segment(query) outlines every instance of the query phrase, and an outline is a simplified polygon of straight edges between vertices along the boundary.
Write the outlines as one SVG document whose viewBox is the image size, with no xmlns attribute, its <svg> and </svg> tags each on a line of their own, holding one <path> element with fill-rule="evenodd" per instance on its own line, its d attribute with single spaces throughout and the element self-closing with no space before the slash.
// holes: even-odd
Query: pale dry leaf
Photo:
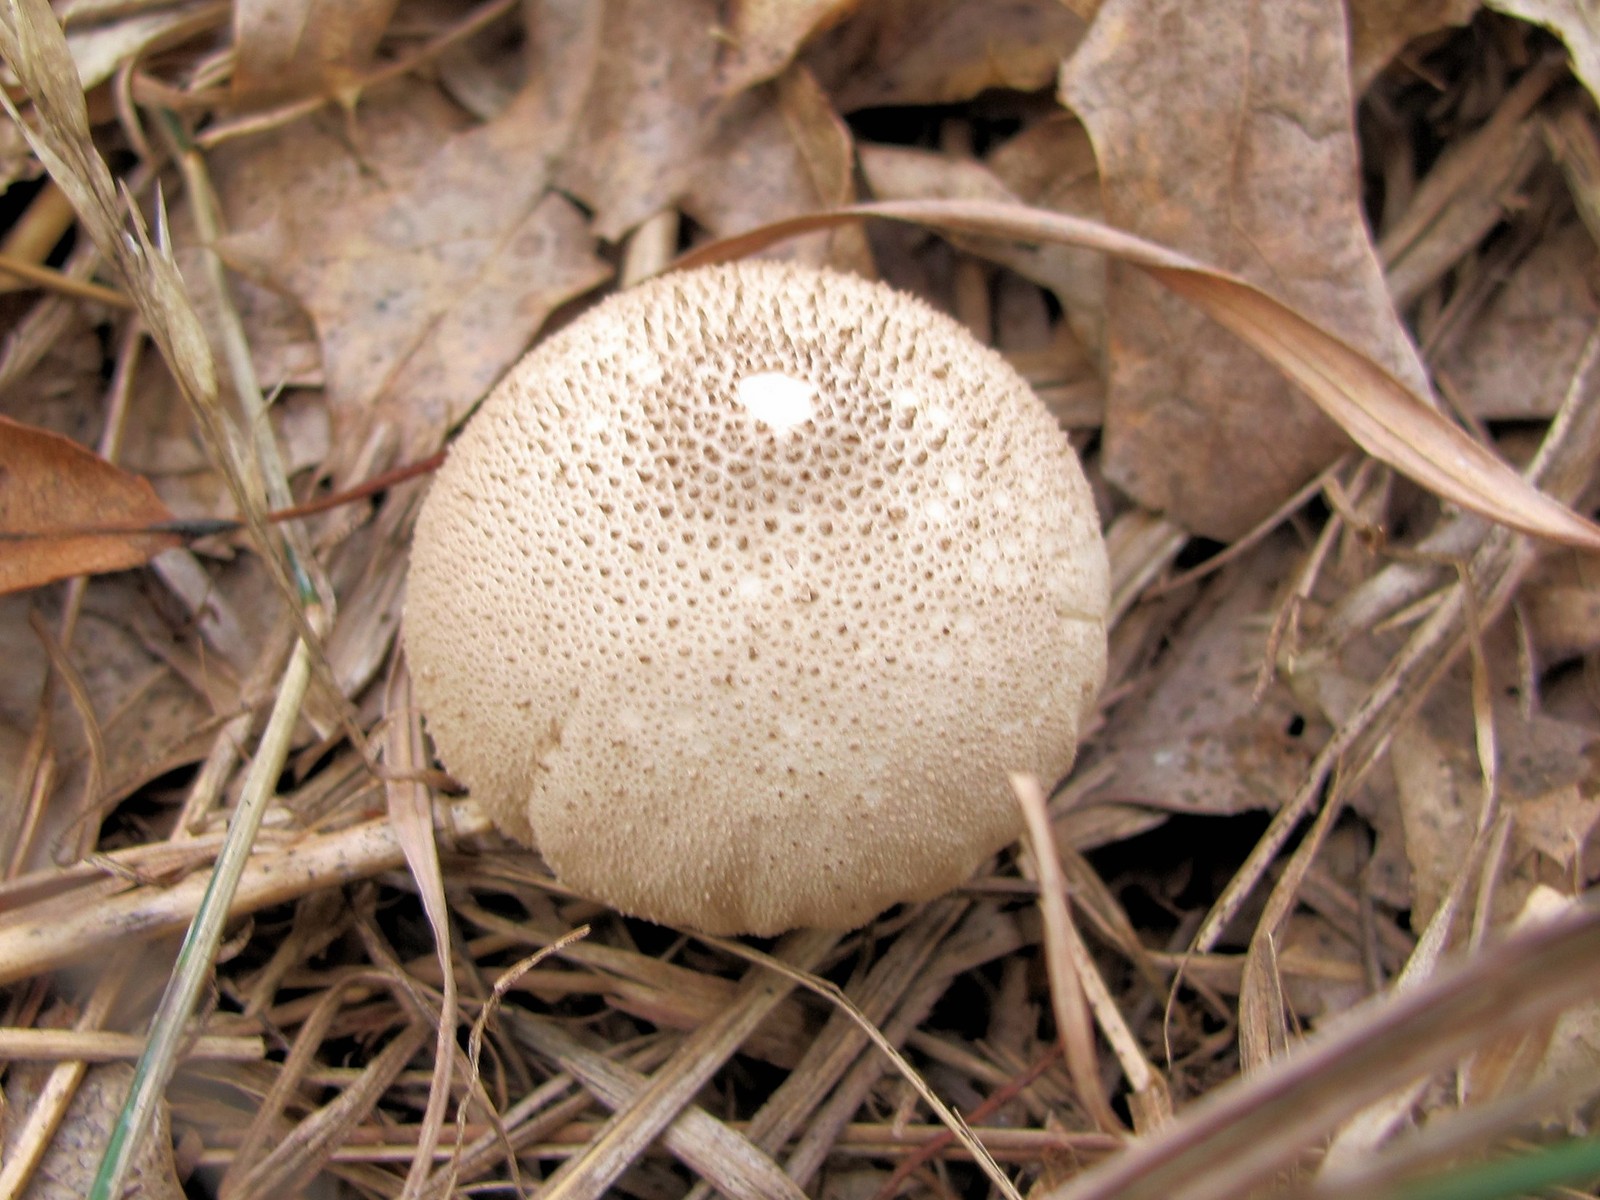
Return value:
<svg viewBox="0 0 1600 1200">
<path fill-rule="evenodd" d="M 1473 741 L 1475 721 L 1468 685 L 1458 671 L 1437 685 L 1414 719 L 1395 729 L 1389 752 L 1390 771 L 1371 773 L 1365 785 L 1371 803 L 1400 812 L 1411 885 L 1408 901 L 1413 929 L 1422 929 L 1471 856 L 1484 800 L 1482 770 Z M 1600 792 L 1600 784 L 1590 764 L 1596 736 L 1581 727 L 1542 713 L 1527 714 L 1502 689 L 1491 710 L 1499 750 L 1496 792 L 1501 811 L 1511 817 L 1519 851 L 1509 858 L 1497 881 L 1495 915 L 1508 920 L 1539 882 L 1571 877 L 1571 868 L 1588 838 L 1589 826 L 1574 819 L 1576 810 Z M 1484 639 L 1484 652 L 1491 680 L 1516 678 L 1516 649 L 1498 629 Z M 1537 849 L 1549 862 L 1538 861 L 1523 852 Z"/>
<path fill-rule="evenodd" d="M 547 191 L 552 130 L 540 119 L 546 96 L 529 87 L 490 123 L 449 136 L 432 152 L 398 164 L 388 162 L 376 185 L 348 155 L 321 178 L 317 206 L 289 200 L 264 224 L 226 240 L 229 261 L 296 296 L 312 316 L 322 342 L 327 398 L 334 420 L 332 474 L 342 477 L 375 434 L 387 428 L 404 457 L 419 457 L 439 447 L 447 431 L 525 349 L 553 308 L 604 280 L 608 269 L 596 257 L 582 215 L 570 201 Z M 286 171 L 301 157 L 287 152 L 278 161 Z"/>
<path fill-rule="evenodd" d="M 846 204 L 854 200 L 854 159 L 851 135 L 809 73 L 799 66 L 790 68 L 775 82 L 755 87 L 736 98 L 722 114 L 703 151 L 693 180 L 682 199 L 682 211 L 715 236 L 725 236 L 774 219 Z M 829 256 L 832 242 L 860 242 L 859 236 L 840 238 L 837 234 L 808 239 L 795 256 L 820 265 L 868 266 L 864 245 L 850 245 L 856 261 L 837 261 Z"/>
<path fill-rule="evenodd" d="M 1596 789 L 1593 780 L 1586 780 L 1584 785 L 1573 783 L 1556 788 L 1542 795 L 1528 798 L 1516 806 L 1515 831 L 1522 844 L 1537 851 L 1556 865 L 1560 876 L 1571 880 L 1574 872 L 1582 870 L 1582 858 L 1600 820 L 1600 806 L 1596 802 L 1600 789 Z"/>
<path fill-rule="evenodd" d="M 1593 98 L 1600 99 L 1600 14 L 1592 0 L 1484 0 L 1489 8 L 1547 28 L 1563 41 L 1570 55 L 1573 71 Z"/>
<path fill-rule="evenodd" d="M 1600 1080 L 1600 1003 L 1590 1003 L 1563 1012 L 1555 1020 L 1524 1035 L 1499 1039 L 1473 1057 L 1463 1071 L 1463 1090 L 1473 1104 L 1484 1104 L 1507 1094 L 1525 1091 L 1553 1079 Z M 1532 890 L 1513 924 L 1519 930 L 1558 918 L 1574 909 L 1574 898 L 1557 888 L 1539 886 Z M 1593 1082 L 1569 1095 L 1567 1121 L 1581 1121 L 1583 1109 L 1600 1090 Z"/>
<path fill-rule="evenodd" d="M 818 31 L 839 22 L 859 6 L 860 0 L 736 0 L 726 20 L 724 32 L 729 48 L 720 64 L 719 85 L 725 94 L 734 94 L 777 76 L 792 59 L 804 41 Z"/>
<path fill-rule="evenodd" d="M 844 113 L 875 107 L 959 103 L 990 89 L 1034 91 L 1049 85 L 1062 58 L 1073 51 L 1086 24 L 1058 0 L 1014 0 L 1000 5 L 986 0 L 866 0 L 850 20 L 816 39 L 803 56 Z"/>
<path fill-rule="evenodd" d="M 582 96 L 571 139 L 557 170 L 556 184 L 588 205 L 594 213 L 594 228 L 601 237 L 614 241 L 648 217 L 678 200 L 691 185 L 701 150 L 721 114 L 724 99 L 716 85 L 716 71 L 721 44 L 716 35 L 722 6 L 710 0 L 683 0 L 664 21 L 657 0 L 608 0 L 588 6 L 605 35 L 583 37 L 560 68 L 566 77 L 562 87 Z"/>
<path fill-rule="evenodd" d="M 1533 646 L 1542 664 L 1553 664 L 1600 649 L 1600 564 L 1593 557 L 1569 553 L 1549 556 L 1541 562 L 1523 588 L 1519 599 Z"/>
<path fill-rule="evenodd" d="M 1101 802 L 1112 800 L 1168 811 L 1212 815 L 1276 809 L 1302 778 L 1319 743 L 1316 718 L 1303 712 L 1283 687 L 1274 684 L 1258 701 L 1255 693 L 1280 592 L 1295 566 L 1294 547 L 1287 537 L 1270 538 L 1221 576 L 1170 635 L 1172 644 L 1151 677 L 1139 681 L 1126 706 L 1093 749 L 1093 761 L 1106 757 L 1116 765 L 1110 780 L 1089 794 Z"/>
<path fill-rule="evenodd" d="M 286 95 L 329 93 L 351 82 L 370 61 L 394 13 L 398 0 L 344 0 L 338 4 L 317 0 L 238 0 L 233 7 L 235 66 L 232 82 L 235 101 L 256 101 Z"/>
<path fill-rule="evenodd" d="M 1315 913 L 1298 912 L 1290 916 L 1278 944 L 1278 960 L 1283 973 L 1282 986 L 1289 1009 L 1299 1021 L 1312 1023 L 1321 1018 L 1344 1012 L 1369 994 L 1361 947 L 1325 918 Z"/>
<path fill-rule="evenodd" d="M 1109 222 L 1183 250 L 1261 285 L 1366 353 L 1414 390 L 1426 394 L 1425 373 L 1394 311 L 1366 231 L 1359 189 L 1341 0 L 1305 0 L 1246 8 L 1201 9 L 1177 0 L 1110 0 L 1061 76 L 1062 97 L 1089 128 L 1099 159 Z M 1170 514 L 1194 532 L 1228 541 L 1254 526 L 1346 448 L 1331 423 L 1257 358 L 1132 271 L 1113 265 L 1110 288 L 1110 371 L 1104 464 L 1107 476 L 1148 508 Z"/>
<path fill-rule="evenodd" d="M 1075 335 L 1085 346 L 1099 346 L 1103 327 L 1105 264 L 1102 256 L 1086 250 L 1058 244 L 1032 244 L 1010 239 L 959 237 L 952 239 L 966 251 L 1000 264 L 1050 290 L 1057 298 Z M 967 199 L 1013 204 L 1020 199 L 984 162 L 913 148 L 864 144 L 859 149 L 861 171 L 874 196 L 882 200 Z M 1072 213 L 1093 218 L 1094 209 Z"/>
<path fill-rule="evenodd" d="M 1600 314 L 1593 285 L 1600 263 L 1593 240 L 1581 222 L 1570 221 L 1539 239 L 1523 262 L 1519 264 L 1438 363 L 1438 372 L 1451 380 L 1465 410 L 1481 419 L 1546 420 L 1558 410 Z"/>
<path fill-rule="evenodd" d="M 30 1182 L 17 1200 L 79 1200 L 88 1195 L 112 1128 L 134 1075 L 133 1068 L 125 1063 L 103 1063 L 89 1066 Z M 135 1159 L 125 1195 L 133 1200 L 183 1200 L 185 1193 L 177 1178 L 167 1106 L 161 1102 L 152 1128 Z M 7 1076 L 3 1100 L 12 1110 L 8 1120 L 0 1120 L 0 1161 L 21 1150 L 14 1140 L 23 1131 L 23 1118 L 42 1088 L 49 1069 L 41 1066 L 15 1064 Z"/>
<path fill-rule="evenodd" d="M 383 193 L 389 180 L 416 172 L 441 145 L 471 126 L 460 109 L 433 87 L 388 85 L 366 92 L 353 124 L 330 110 L 247 138 L 229 140 L 207 153 L 207 167 L 229 230 L 218 247 L 236 270 L 229 287 L 233 304 L 248 335 L 252 360 L 264 393 L 286 386 L 316 387 L 324 384 L 322 351 L 308 313 L 289 292 L 277 268 L 292 259 L 299 244 L 316 245 L 325 216 Z M 175 254 L 186 274 L 203 270 L 194 222 L 184 198 L 174 205 Z M 210 288 L 195 298 L 208 328 L 219 328 Z"/>
<path fill-rule="evenodd" d="M 1411 885 L 1410 905 L 1412 929 L 1425 929 L 1467 862 L 1477 829 L 1483 796 L 1481 784 L 1470 772 L 1470 766 L 1418 722 L 1406 722 L 1396 729 L 1388 755 L 1395 782 Z"/>
<path fill-rule="evenodd" d="M 1371 80 L 1411 41 L 1442 30 L 1465 24 L 1479 9 L 1482 0 L 1349 0 L 1350 56 L 1353 95 L 1362 96 Z"/>
</svg>

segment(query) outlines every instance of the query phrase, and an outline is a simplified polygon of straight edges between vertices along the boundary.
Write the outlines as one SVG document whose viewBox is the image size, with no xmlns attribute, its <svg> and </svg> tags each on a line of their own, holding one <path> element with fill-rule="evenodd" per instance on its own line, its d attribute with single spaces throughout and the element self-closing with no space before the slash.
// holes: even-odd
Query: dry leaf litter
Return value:
<svg viewBox="0 0 1600 1200">
<path fill-rule="evenodd" d="M 1600 536 L 1592 525 L 1599 446 L 1600 35 L 1583 4 L 1519 0 L 1191 6 L 1174 0 L 708 0 L 492 3 L 16 0 L 0 13 L 8 119 L 0 125 L 0 585 L 0 1196 L 87 1195 L 235 813 L 257 820 L 225 923 L 204 956 L 127 1180 L 140 1194 L 364 1196 L 1107 1196 L 1374 1195 L 1396 1177 L 1592 1129 L 1600 1069 L 1595 881 L 1600 875 Z M 434 454 L 524 350 L 608 293 L 667 268 L 677 254 L 784 220 L 798 235 L 731 245 L 885 279 L 947 311 L 1018 366 L 1083 452 L 1112 550 L 1110 675 L 1073 776 L 1017 789 L 1031 832 L 947 898 L 890 911 L 857 932 L 724 942 L 626 919 L 562 890 L 537 858 L 503 841 L 433 760 L 397 647 L 410 530 Z M 808 219 L 864 201 L 916 220 Z"/>
</svg>

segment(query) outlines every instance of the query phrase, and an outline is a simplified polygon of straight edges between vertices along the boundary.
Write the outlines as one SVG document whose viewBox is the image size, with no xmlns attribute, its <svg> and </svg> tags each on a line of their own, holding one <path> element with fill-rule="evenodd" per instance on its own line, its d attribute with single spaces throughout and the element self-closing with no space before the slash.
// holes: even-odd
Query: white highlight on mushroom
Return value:
<svg viewBox="0 0 1600 1200">
<path fill-rule="evenodd" d="M 815 386 L 805 380 L 777 371 L 765 371 L 744 376 L 737 382 L 735 392 L 739 404 L 755 419 L 778 433 L 785 433 L 815 416 Z"/>
</svg>

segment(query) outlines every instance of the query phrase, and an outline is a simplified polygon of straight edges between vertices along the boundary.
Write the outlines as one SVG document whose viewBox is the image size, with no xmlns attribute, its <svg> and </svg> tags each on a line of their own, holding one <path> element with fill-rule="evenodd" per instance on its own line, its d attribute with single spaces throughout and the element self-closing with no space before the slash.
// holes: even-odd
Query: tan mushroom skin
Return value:
<svg viewBox="0 0 1600 1200">
<path fill-rule="evenodd" d="M 797 926 L 854 927 L 895 902 L 928 898 L 956 886 L 1021 828 L 1007 773 L 1026 770 L 1052 782 L 1068 769 L 1104 673 L 1107 563 L 1092 498 L 1070 443 L 1017 373 L 956 323 L 913 298 L 851 276 L 774 263 L 748 263 L 668 275 L 607 300 L 532 351 L 486 399 L 442 467 L 417 521 L 404 628 L 417 696 L 443 761 L 512 837 L 536 844 L 562 883 L 628 913 L 714 933 L 774 933 Z"/>
</svg>

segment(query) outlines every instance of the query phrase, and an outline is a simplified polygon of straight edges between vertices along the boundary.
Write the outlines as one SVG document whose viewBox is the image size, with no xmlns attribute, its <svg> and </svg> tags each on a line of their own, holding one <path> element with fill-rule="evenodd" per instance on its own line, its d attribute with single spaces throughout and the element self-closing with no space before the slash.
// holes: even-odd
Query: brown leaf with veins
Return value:
<svg viewBox="0 0 1600 1200">
<path fill-rule="evenodd" d="M 129 474 L 63 436 L 0 417 L 0 593 L 32 588 L 72 576 L 120 570 L 143 565 L 156 554 L 182 543 L 179 534 L 155 529 L 175 518 L 144 477 Z"/>
<path fill-rule="evenodd" d="M 1293 539 L 1275 535 L 1248 554 L 1194 604 L 1153 673 L 1138 682 L 1135 698 L 1094 751 L 1094 759 L 1111 759 L 1116 768 L 1107 782 L 1088 794 L 1097 802 L 1116 801 L 1172 812 L 1218 815 L 1277 808 L 1302 777 L 1320 740 L 1320 723 L 1278 682 L 1257 696 L 1260 665 L 1268 651 L 1272 615 L 1296 563 Z"/>
<path fill-rule="evenodd" d="M 1380 363 L 1416 391 L 1428 394 L 1423 371 L 1394 313 L 1365 229 L 1360 202 L 1342 6 L 1335 0 L 1199 8 L 1176 0 L 1110 0 L 1061 76 L 1062 95 L 1089 129 L 1100 162 L 1108 221 L 1243 276 L 1293 305 Z M 1126 265 L 1112 264 L 1108 305 L 1109 391 L 1105 475 L 1147 507 L 1171 515 L 1194 532 L 1227 541 L 1247 531 L 1346 448 L 1339 431 L 1262 360 Z"/>
<path fill-rule="evenodd" d="M 601 237 L 615 241 L 650 216 L 698 190 L 697 204 L 707 207 L 706 189 L 718 183 L 708 177 L 702 154 L 715 160 L 741 141 L 740 153 L 762 155 L 750 123 L 773 115 L 745 90 L 779 75 L 814 29 L 837 20 L 856 0 L 749 0 L 727 5 L 711 0 L 678 0 L 666 18 L 657 0 L 604 0 L 580 9 L 580 17 L 570 18 L 569 53 L 548 60 L 561 77 L 560 91 L 576 106 L 572 140 L 562 155 L 557 184 L 594 210 L 594 228 Z M 771 150 L 787 176 L 790 141 L 806 150 L 805 123 L 785 111 L 788 131 L 771 130 L 781 144 Z M 570 7 L 557 0 L 541 0 L 529 21 L 534 31 L 566 15 Z M 832 163 L 824 163 L 822 173 L 803 183 L 794 200 L 810 200 L 812 189 L 834 191 Z M 821 133 L 824 144 L 845 136 L 842 127 Z M 781 178 L 762 185 L 769 194 L 786 182 Z"/>
<path fill-rule="evenodd" d="M 546 118 L 546 95 L 530 85 L 493 121 L 446 138 L 436 150 L 373 181 L 352 159 L 322 172 L 316 205 L 308 210 L 292 188 L 283 192 L 283 208 L 257 229 L 227 238 L 229 261 L 297 297 L 312 316 L 322 344 L 328 403 L 334 416 L 332 475 L 342 478 L 375 434 L 391 431 L 403 457 L 420 458 L 438 447 L 449 429 L 525 349 L 553 309 L 605 279 L 609 270 L 595 255 L 582 215 L 572 203 L 548 190 L 548 163 L 562 132 Z M 249 172 L 248 157 L 234 167 Z"/>
</svg>

